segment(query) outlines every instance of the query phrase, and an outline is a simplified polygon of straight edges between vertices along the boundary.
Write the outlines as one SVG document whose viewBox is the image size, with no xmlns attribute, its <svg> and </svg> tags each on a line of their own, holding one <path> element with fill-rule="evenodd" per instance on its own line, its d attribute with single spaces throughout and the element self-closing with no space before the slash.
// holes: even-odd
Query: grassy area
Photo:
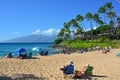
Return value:
<svg viewBox="0 0 120 80">
<path fill-rule="evenodd" d="M 77 48 L 88 48 L 100 46 L 102 48 L 106 47 L 110 47 L 111 46 L 113 48 L 118 48 L 119 46 L 118 45 L 120 42 L 120 41 L 113 41 L 101 42 L 95 41 L 91 41 L 87 40 L 89 41 L 75 40 L 69 40 L 65 41 L 59 44 L 66 46 L 66 47 Z"/>
</svg>

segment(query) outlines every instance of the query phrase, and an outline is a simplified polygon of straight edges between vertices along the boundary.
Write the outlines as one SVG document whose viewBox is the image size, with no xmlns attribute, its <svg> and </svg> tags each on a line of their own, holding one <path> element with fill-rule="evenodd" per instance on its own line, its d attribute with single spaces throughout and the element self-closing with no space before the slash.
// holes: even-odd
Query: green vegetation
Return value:
<svg viewBox="0 0 120 80">
<path fill-rule="evenodd" d="M 73 40 L 67 40 L 69 41 L 65 41 L 61 43 L 60 44 L 64 46 L 65 45 L 67 46 L 65 47 L 76 48 L 90 48 L 100 46 L 101 48 L 110 47 L 110 46 L 114 48 L 118 48 L 117 44 L 116 46 L 117 42 L 115 41 L 107 43 L 109 42 L 104 42 L 90 41 L 89 40 L 87 41 Z"/>
<path fill-rule="evenodd" d="M 113 6 L 111 2 L 109 2 L 107 3 L 101 7 L 99 8 L 97 12 L 93 14 L 89 12 L 84 16 L 83 16 L 79 14 L 77 15 L 75 19 L 72 19 L 68 22 L 64 22 L 64 26 L 60 31 L 57 38 L 54 42 L 55 45 L 60 44 L 68 47 L 75 48 L 87 48 L 99 46 L 104 47 L 109 47 L 109 46 L 113 47 L 117 47 L 117 45 L 115 45 L 120 43 L 119 41 L 120 37 L 120 27 L 118 24 L 116 27 L 116 23 L 120 23 L 120 16 L 118 16 L 117 17 L 116 12 L 113 11 Z M 86 30 L 86 25 L 84 24 L 86 20 L 90 22 L 90 26 L 91 30 Z M 93 28 L 93 23 L 96 24 L 96 29 Z"/>
</svg>

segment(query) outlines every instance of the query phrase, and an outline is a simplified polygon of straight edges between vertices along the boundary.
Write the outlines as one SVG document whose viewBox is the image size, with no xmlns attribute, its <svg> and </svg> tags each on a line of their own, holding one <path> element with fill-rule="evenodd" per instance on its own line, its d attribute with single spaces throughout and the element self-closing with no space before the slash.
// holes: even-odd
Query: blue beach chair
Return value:
<svg viewBox="0 0 120 80">
<path fill-rule="evenodd" d="M 73 65 L 69 65 L 67 66 L 66 67 L 65 73 L 66 75 L 73 74 L 74 70 L 74 66 Z"/>
</svg>

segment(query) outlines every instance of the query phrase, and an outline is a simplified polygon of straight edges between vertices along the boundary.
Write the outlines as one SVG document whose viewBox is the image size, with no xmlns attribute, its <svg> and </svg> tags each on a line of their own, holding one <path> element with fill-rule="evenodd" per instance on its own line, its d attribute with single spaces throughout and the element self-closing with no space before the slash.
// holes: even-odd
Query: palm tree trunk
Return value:
<svg viewBox="0 0 120 80">
<path fill-rule="evenodd" d="M 91 29 L 91 40 L 93 40 L 93 29 L 92 24 L 92 20 L 90 21 Z"/>
</svg>

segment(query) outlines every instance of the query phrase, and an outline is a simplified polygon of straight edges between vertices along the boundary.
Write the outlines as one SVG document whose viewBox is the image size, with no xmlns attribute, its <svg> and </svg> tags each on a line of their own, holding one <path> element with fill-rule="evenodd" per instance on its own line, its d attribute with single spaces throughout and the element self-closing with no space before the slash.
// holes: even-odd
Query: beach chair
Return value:
<svg viewBox="0 0 120 80">
<path fill-rule="evenodd" d="M 32 58 L 32 54 L 31 51 L 28 55 L 28 59 L 31 59 Z"/>
<path fill-rule="evenodd" d="M 64 74 L 64 78 L 67 79 L 68 78 L 69 79 L 73 77 L 74 75 L 73 74 L 74 70 L 74 66 L 72 65 L 66 65 L 68 66 L 63 66 L 65 67 L 60 69 L 62 70 Z"/>
<path fill-rule="evenodd" d="M 68 65 L 66 68 L 65 74 L 67 75 L 72 74 L 73 74 L 74 70 L 74 66 L 72 65 Z"/>
<path fill-rule="evenodd" d="M 92 75 L 93 67 L 94 66 L 89 66 L 85 72 L 85 76 L 89 76 Z"/>
</svg>

